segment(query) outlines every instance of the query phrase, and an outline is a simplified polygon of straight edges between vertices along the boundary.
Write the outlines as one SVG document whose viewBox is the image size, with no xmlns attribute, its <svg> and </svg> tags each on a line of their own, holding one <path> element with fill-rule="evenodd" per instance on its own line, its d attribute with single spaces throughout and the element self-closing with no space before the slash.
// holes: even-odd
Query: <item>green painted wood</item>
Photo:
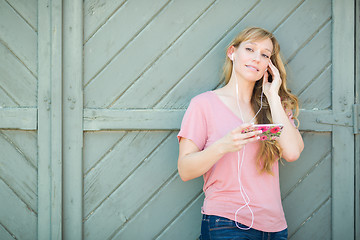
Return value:
<svg viewBox="0 0 360 240">
<path fill-rule="evenodd" d="M 37 225 L 37 218 L 36 213 L 30 210 L 28 206 L 22 201 L 19 198 L 0 177 L 0 203 L 0 214 L 1 224 L 6 227 L 6 231 L 4 236 L 0 235 L 1 239 L 5 239 L 8 235 L 15 236 L 14 240 L 15 239 L 26 239 L 30 240 L 37 239 L 37 233 L 36 229 Z"/>
<path fill-rule="evenodd" d="M 319 30 L 319 28 L 329 21 L 331 17 L 331 1 L 327 0 L 320 0 L 316 1 L 302 1 L 302 3 L 282 24 L 279 29 L 274 32 L 281 44 L 281 50 L 286 59 L 287 59 L 294 55 L 295 52 L 301 49 L 304 42 L 311 39 L 314 34 Z"/>
<path fill-rule="evenodd" d="M 147 202 L 145 206 L 137 212 L 136 216 L 131 220 L 118 232 L 114 235 L 113 239 L 148 239 L 157 236 L 168 223 L 172 219 L 181 211 L 186 207 L 187 200 L 193 198 L 194 195 L 201 193 L 202 182 L 199 178 L 191 182 L 183 183 L 179 176 L 175 175 L 166 185 L 164 185 L 157 195 Z M 141 226 L 141 231 L 139 231 L 139 226 Z"/>
<path fill-rule="evenodd" d="M 331 239 L 331 198 L 329 198 L 325 202 L 320 209 L 317 209 L 308 221 L 304 223 L 304 225 L 288 239 L 293 240 L 316 239 Z"/>
<path fill-rule="evenodd" d="M 157 145 L 161 143 L 167 135 L 167 132 L 142 132 L 134 131 L 128 133 L 117 145 L 114 149 L 105 156 L 94 168 L 94 169 L 84 176 L 84 216 L 88 215 L 93 211 L 123 182 L 144 162 L 150 153 L 156 149 Z"/>
<path fill-rule="evenodd" d="M 37 80 L 35 76 L 30 72 L 26 65 L 18 59 L 18 56 L 14 55 L 13 50 L 9 49 L 6 45 L 2 44 L 0 39 L 0 72 L 2 73 L 0 77 L 0 84 L 2 91 L 6 94 L 0 99 L 6 98 L 10 98 L 12 103 L 3 105 L 0 106 L 5 107 L 13 107 L 17 106 L 28 107 L 32 107 L 36 106 L 36 100 Z"/>
<path fill-rule="evenodd" d="M 111 61 L 103 71 L 84 89 L 85 95 L 85 107 L 104 107 L 111 106 L 116 99 L 125 91 L 127 87 L 131 85 L 132 81 L 136 80 L 147 67 L 160 56 L 162 52 L 166 49 L 187 29 L 190 24 L 194 22 L 204 9 L 209 3 L 209 1 L 198 1 L 194 2 L 189 0 L 184 1 L 171 1 L 167 7 L 162 9 L 157 15 L 125 49 Z M 148 46 L 151 41 L 151 47 Z M 121 74 L 119 78 L 119 71 Z"/>
<path fill-rule="evenodd" d="M 37 213 L 37 170 L 16 147 L 0 132 L 0 147 L 2 154 L 0 161 L 0 177 L 3 181 L 7 183 L 20 199 L 26 204 L 28 208 Z"/>
<path fill-rule="evenodd" d="M 63 11 L 63 51 L 62 55 L 63 65 L 63 93 L 62 97 L 63 111 L 63 133 L 62 131 L 63 143 L 62 157 L 63 163 L 63 213 L 63 226 L 62 233 L 64 239 L 83 239 L 83 226 L 82 222 L 83 214 L 83 167 L 82 160 L 83 156 L 82 152 L 83 142 L 83 0 L 77 0 L 76 1 L 68 0 L 62 1 Z"/>
<path fill-rule="evenodd" d="M 245 3 L 241 1 L 222 1 L 214 3 L 209 7 L 203 1 L 200 9 L 208 7 L 198 18 L 177 40 L 157 61 L 149 70 L 140 76 L 115 103 L 111 108 L 150 108 L 170 89 L 174 86 L 181 77 L 189 71 L 193 65 L 200 61 L 209 49 L 223 36 L 224 32 L 234 24 L 238 19 L 243 17 L 256 3 L 249 1 Z M 219 17 L 225 15 L 225 11 L 228 17 L 225 18 Z M 134 94 L 138 95 L 138 98 L 133 98 Z M 145 97 L 146 101 L 142 101 Z"/>
<path fill-rule="evenodd" d="M 126 133 L 125 131 L 102 131 L 100 132 L 85 132 L 84 135 L 84 172 L 85 176 L 90 170 L 93 170 L 94 166 L 100 161 L 108 154 L 113 151 L 116 146 L 122 139 Z"/>
<path fill-rule="evenodd" d="M 23 156 L 36 168 L 37 168 L 37 133 L 34 131 L 22 131 L 6 130 L 2 130 L 4 131 L 0 131 L 1 134 L 8 139 L 9 143 L 10 141 L 20 154 Z"/>
<path fill-rule="evenodd" d="M 302 49 L 298 51 L 295 57 L 290 60 L 289 65 L 289 88 L 292 89 L 295 94 L 298 94 L 304 91 L 313 80 L 323 72 L 331 63 L 331 23 L 329 20 L 320 30 Z M 309 57 L 314 61 L 313 64 L 308 64 Z M 331 86 L 331 82 L 328 78 L 328 85 Z"/>
<path fill-rule="evenodd" d="M 356 147 L 360 145 L 360 133 L 355 136 L 355 239 L 360 239 L 360 173 L 360 147 Z M 355 29 L 356 34 L 355 39 L 355 48 L 356 52 L 355 59 L 355 98 L 355 103 L 360 105 L 360 46 L 360 3 L 355 1 Z M 355 119 L 359 120 L 360 116 L 354 116 Z"/>
<path fill-rule="evenodd" d="M 16 0 L 6 0 L 9 5 L 29 24 L 36 32 L 37 30 L 37 9 L 37 0 L 18 1 Z"/>
<path fill-rule="evenodd" d="M 104 1 L 92 0 L 84 0 L 84 36 L 85 42 L 89 40 L 89 38 L 105 24 L 114 14 L 117 11 L 128 1 L 124 0 L 116 1 L 108 0 Z"/>
<path fill-rule="evenodd" d="M 292 163 L 289 163 L 283 160 L 283 164 L 280 164 L 280 172 L 281 192 L 283 198 L 290 194 L 304 179 L 305 177 L 317 167 L 317 165 L 331 154 L 331 137 L 330 133 L 322 133 L 306 132 L 302 134 L 305 146 L 304 150 L 301 155 L 301 159 Z"/>
<path fill-rule="evenodd" d="M 115 231 L 120 228 L 136 214 L 139 208 L 148 202 L 151 197 L 158 191 L 157 189 L 167 182 L 177 171 L 176 157 L 173 153 L 178 151 L 178 145 L 175 133 L 172 133 L 148 156 L 137 166 L 121 184 L 102 204 L 99 208 L 94 211 L 85 222 L 85 237 L 88 239 L 99 239 L 108 238 Z M 95 228 L 104 221 L 106 222 L 101 230 Z M 128 157 L 135 160 L 133 156 Z M 114 206 L 119 206 L 118 208 L 114 208 Z"/>
<path fill-rule="evenodd" d="M 97 109 L 84 109 L 84 130 L 98 130 L 121 129 L 150 129 L 154 130 L 159 129 L 169 130 L 174 129 L 178 129 L 180 126 L 182 117 L 185 111 L 183 110 L 173 110 L 169 109 L 165 110 L 153 110 L 149 109 L 139 110 L 119 110 Z"/>
<path fill-rule="evenodd" d="M 12 235 L 0 224 L 0 235 L 3 240 L 12 240 L 14 239 Z"/>
<path fill-rule="evenodd" d="M 38 87 L 38 167 L 38 180 L 39 184 L 38 191 L 38 204 L 39 208 L 38 229 L 38 239 L 62 239 L 62 195 L 62 129 L 62 55 L 62 2 L 58 0 L 54 1 L 42 0 L 38 0 L 38 7 L 39 20 L 38 29 L 38 71 L 39 82 Z"/>
<path fill-rule="evenodd" d="M 323 72 L 298 96 L 300 100 L 302 108 L 309 109 L 330 109 L 331 105 L 331 66 L 327 66 Z"/>
<path fill-rule="evenodd" d="M 37 120 L 37 109 L 35 108 L 0 108 L 0 128 L 7 129 L 16 129 L 29 130 L 33 130 L 37 129 L 36 118 Z"/>
<path fill-rule="evenodd" d="M 0 36 L 1 42 L 4 44 L 24 63 L 34 76 L 38 75 L 37 74 L 37 35 L 35 31 L 28 25 L 26 21 L 17 14 L 14 10 L 5 0 L 0 0 L 0 29 L 1 27 Z M 16 28 L 16 31 L 12 30 Z"/>
<path fill-rule="evenodd" d="M 201 220 L 202 216 L 199 210 L 202 207 L 204 199 L 204 194 L 200 194 L 196 199 L 189 203 L 189 206 L 181 212 L 181 214 L 174 219 L 166 229 L 163 230 L 160 235 L 154 239 L 161 239 L 165 240 L 170 239 L 176 240 L 187 239 L 197 239 L 200 235 L 201 224 Z"/>
<path fill-rule="evenodd" d="M 355 158 L 354 153 L 354 135 L 353 128 L 349 127 L 334 125 L 333 130 L 332 144 L 333 148 L 332 171 L 332 238 L 337 239 L 344 238 L 353 239 L 355 235 L 354 222 L 354 213 L 355 209 L 354 204 L 355 200 L 354 195 L 354 169 L 354 162 Z M 335 112 L 344 112 L 351 109 L 354 102 L 354 81 L 355 77 L 354 66 L 354 49 L 351 47 L 343 49 L 343 46 L 354 46 L 354 36 L 355 32 L 354 19 L 354 13 L 355 1 L 349 0 L 345 1 L 332 0 L 333 7 L 332 48 L 332 107 Z"/>
<path fill-rule="evenodd" d="M 102 71 L 107 64 L 128 45 L 129 42 L 133 40 L 139 33 L 157 14 L 170 1 L 162 0 L 151 1 L 137 0 L 133 0 L 131 1 L 126 1 L 123 6 L 115 12 L 111 18 L 88 40 L 84 47 L 84 62 L 85 66 L 84 70 L 84 82 L 85 86 L 96 76 L 98 72 Z M 90 19 L 85 18 L 85 30 L 91 27 L 87 25 L 94 25 L 93 21 L 86 22 Z M 105 15 L 109 12 L 104 10 L 103 15 Z M 98 8 L 93 10 L 97 12 Z M 104 8 L 108 5 L 109 4 L 105 4 Z M 138 8 L 140 4 L 142 8 Z M 113 5 L 113 9 L 117 9 Z"/>
<path fill-rule="evenodd" d="M 301 227 L 303 223 L 309 220 L 309 216 L 311 216 L 315 210 L 322 206 L 327 199 L 331 197 L 331 157 L 329 156 L 322 160 L 302 181 L 283 201 L 283 205 L 288 224 L 289 237 L 291 236 Z"/>
</svg>

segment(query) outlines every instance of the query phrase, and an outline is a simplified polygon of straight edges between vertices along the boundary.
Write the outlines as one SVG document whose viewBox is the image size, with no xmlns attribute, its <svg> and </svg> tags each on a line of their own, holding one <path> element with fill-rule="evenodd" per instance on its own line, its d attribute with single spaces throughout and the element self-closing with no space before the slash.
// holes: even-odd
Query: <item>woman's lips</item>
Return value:
<svg viewBox="0 0 360 240">
<path fill-rule="evenodd" d="M 245 65 L 246 67 L 253 71 L 257 71 L 258 72 L 259 71 L 258 68 L 254 67 L 256 66 L 250 65 Z"/>
</svg>

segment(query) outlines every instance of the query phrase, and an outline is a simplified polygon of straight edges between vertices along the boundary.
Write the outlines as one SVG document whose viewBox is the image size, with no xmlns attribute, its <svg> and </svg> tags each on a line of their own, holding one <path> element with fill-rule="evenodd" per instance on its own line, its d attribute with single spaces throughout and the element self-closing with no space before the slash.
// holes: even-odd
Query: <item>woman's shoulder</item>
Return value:
<svg viewBox="0 0 360 240">
<path fill-rule="evenodd" d="M 191 99 L 191 102 L 198 103 L 208 103 L 210 99 L 212 99 L 214 95 L 214 92 L 212 91 L 208 91 L 204 92 L 195 96 Z"/>
</svg>

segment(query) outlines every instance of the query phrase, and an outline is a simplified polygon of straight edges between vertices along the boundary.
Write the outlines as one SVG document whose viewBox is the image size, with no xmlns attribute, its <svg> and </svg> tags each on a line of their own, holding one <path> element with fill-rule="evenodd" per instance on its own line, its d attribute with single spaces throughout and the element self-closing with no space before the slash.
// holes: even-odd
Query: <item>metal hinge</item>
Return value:
<svg viewBox="0 0 360 240">
<path fill-rule="evenodd" d="M 360 104 L 354 104 L 352 110 L 352 111 L 343 112 L 337 113 L 330 112 L 317 117 L 315 122 L 322 124 L 327 124 L 331 125 L 349 127 L 353 127 L 354 133 L 355 134 L 359 134 L 360 132 Z"/>
</svg>

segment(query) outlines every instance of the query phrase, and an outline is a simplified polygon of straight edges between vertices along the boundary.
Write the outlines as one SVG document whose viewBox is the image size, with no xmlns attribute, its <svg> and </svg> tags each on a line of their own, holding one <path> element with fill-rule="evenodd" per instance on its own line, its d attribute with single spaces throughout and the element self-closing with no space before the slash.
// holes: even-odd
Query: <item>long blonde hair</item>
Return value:
<svg viewBox="0 0 360 240">
<path fill-rule="evenodd" d="M 234 38 L 227 48 L 227 52 L 231 46 L 238 48 L 241 43 L 245 41 L 252 40 L 257 41 L 269 38 L 272 42 L 273 46 L 273 51 L 270 59 L 279 71 L 282 82 L 279 90 L 279 94 L 283 106 L 286 111 L 294 111 L 293 116 L 294 120 L 299 124 L 297 117 L 299 112 L 298 100 L 296 96 L 291 93 L 286 84 L 286 72 L 285 67 L 280 55 L 280 45 L 272 33 L 264 29 L 256 27 L 251 27 L 245 29 Z M 266 172 L 272 174 L 272 169 L 273 165 L 281 156 L 282 151 L 277 141 L 261 141 L 261 147 L 258 156 L 258 166 L 262 166 L 261 172 Z M 267 124 L 273 123 L 269 105 L 266 97 L 264 97 L 262 110 L 259 113 L 256 118 L 256 123 Z M 253 91 L 251 102 L 254 111 L 256 112 L 260 109 L 263 78 L 256 82 Z M 226 85 L 229 81 L 232 73 L 233 63 L 227 56 L 223 68 L 223 80 Z"/>
</svg>

